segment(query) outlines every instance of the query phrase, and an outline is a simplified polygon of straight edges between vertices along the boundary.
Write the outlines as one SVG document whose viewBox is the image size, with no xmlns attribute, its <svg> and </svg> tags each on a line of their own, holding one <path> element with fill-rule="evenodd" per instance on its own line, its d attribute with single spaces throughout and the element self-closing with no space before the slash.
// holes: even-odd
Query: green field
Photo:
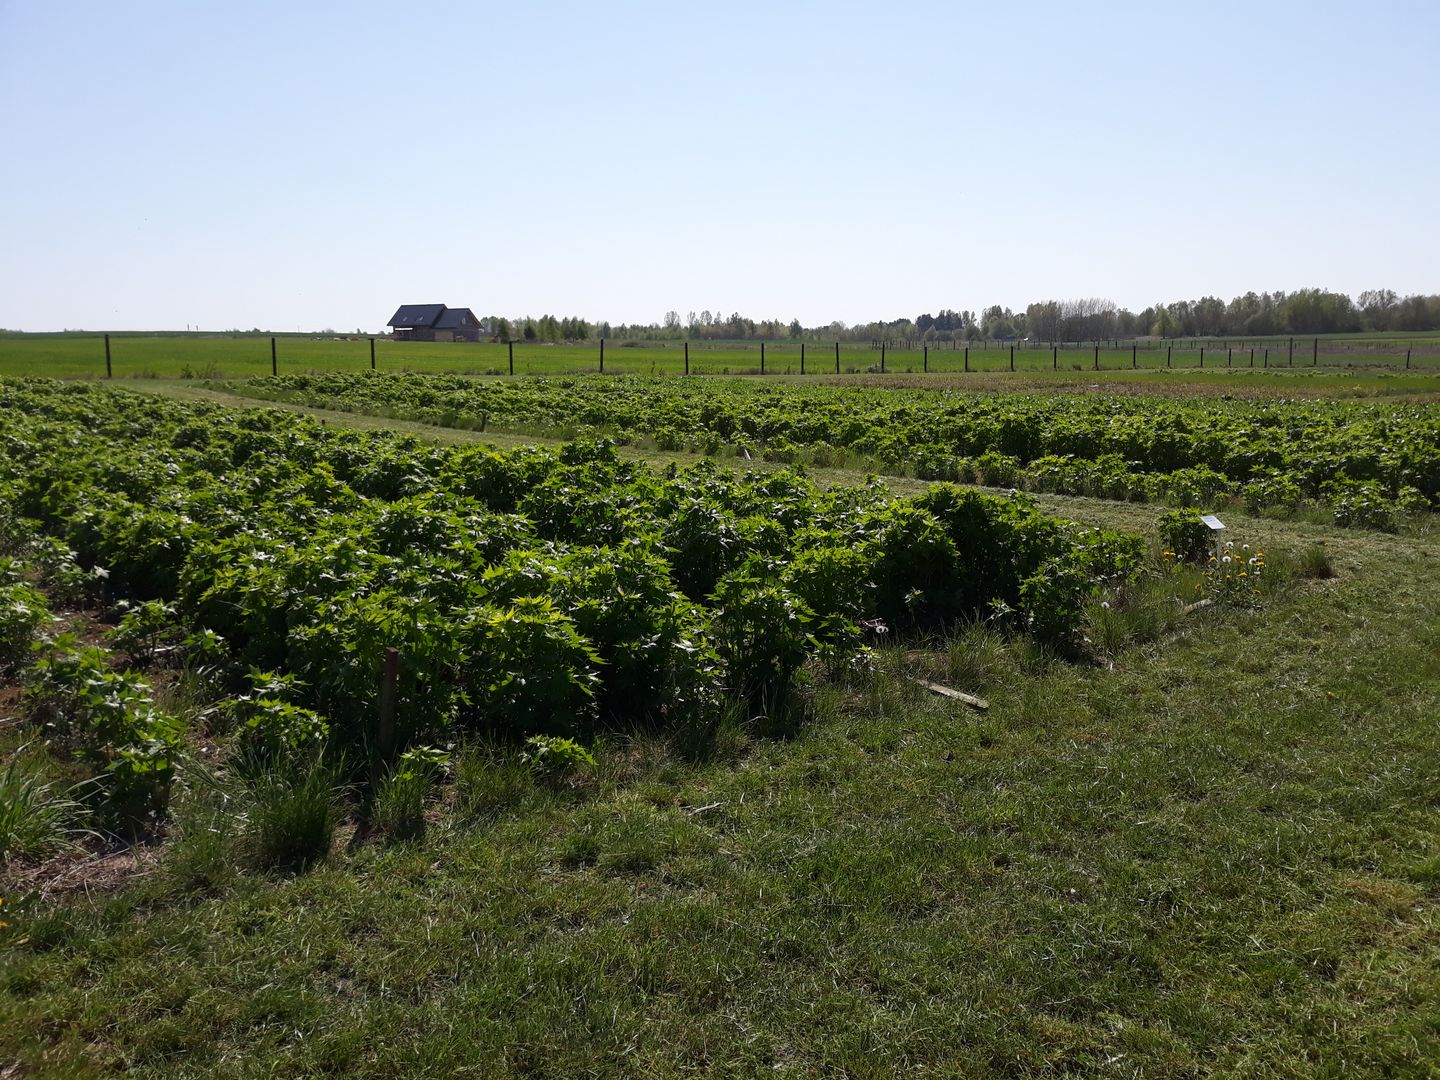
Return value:
<svg viewBox="0 0 1440 1080">
<path fill-rule="evenodd" d="M 423 422 L 444 382 L 396 380 L 415 416 L 398 420 L 289 401 L 253 405 L 222 386 L 148 379 L 114 385 L 0 382 L 0 756 L 57 793 L 73 779 L 96 833 L 44 851 L 9 808 L 30 803 L 0 768 L 0 838 L 31 837 L 0 861 L 0 1076 L 596 1076 L 1427 1077 L 1440 1059 L 1440 743 L 1440 536 L 1425 527 L 1403 534 L 1225 513 L 1237 554 L 1264 586 L 1164 554 L 1161 506 L 1069 495 L 957 497 L 965 489 L 817 464 L 805 479 L 778 461 L 715 454 L 638 437 L 617 449 Z M 695 380 L 693 390 L 571 379 L 565 393 L 618 398 L 599 414 L 648 430 L 619 406 L 714 423 L 698 394 L 744 423 L 826 421 L 839 390 L 795 398 L 752 381 Z M 366 766 L 384 645 L 401 646 L 400 729 L 447 752 L 415 819 Z M 1272 415 L 1293 431 L 1293 468 L 1369 470 L 1364 457 L 1304 460 L 1305 424 L 1389 461 L 1373 435 L 1344 436 L 1341 421 L 1429 424 L 1425 402 L 1225 403 L 1225 417 Z M 731 709 L 697 732 L 686 690 L 702 684 L 731 702 L 744 673 L 792 680 L 790 707 Z M 529 730 L 570 724 L 597 760 L 560 771 L 519 757 Z M 313 754 L 317 715 L 349 766 L 246 755 L 272 723 Z M 134 790 L 165 798 L 138 845 L 113 835 Z M 931 402 L 899 378 L 853 391 L 871 409 Z M 475 395 L 511 395 L 532 416 L 549 383 L 472 379 Z M 286 861 L 306 806 L 330 812 L 305 862 Z M 1155 401 L 1157 434 L 1220 402 Z M 1011 416 L 1056 432 L 1051 402 L 1023 395 Z M 146 630 L 118 600 L 171 603 Z M 800 593 L 824 644 L 790 634 Z M 868 661 L 853 660 L 849 618 L 864 616 Z M 984 697 L 985 710 L 926 689 L 920 680 Z M 1051 611 L 1056 640 L 1041 635 L 1042 600 L 1083 597 Z M 164 761 L 174 781 L 116 767 Z M 635 723 L 637 692 L 666 707 Z M 261 695 L 246 667 L 275 666 L 274 675 Z M 1033 387 L 1007 372 L 980 385 Z"/>
<path fill-rule="evenodd" d="M 1228 349 L 1219 342 L 1182 342 L 1169 347 L 1148 343 L 1118 348 L 1068 345 L 1053 352 L 1049 346 L 1015 345 L 1014 364 L 1016 372 L 1110 372 L 1308 370 L 1312 363 L 1311 338 L 1297 340 L 1293 360 L 1284 338 Z M 271 369 L 270 337 L 261 335 L 183 334 L 112 334 L 111 369 L 114 378 L 236 378 L 267 374 Z M 0 334 L 0 375 L 40 374 L 66 378 L 98 378 L 106 374 L 103 334 Z M 377 369 L 474 374 L 510 373 L 512 348 L 499 344 L 396 342 L 384 337 L 374 339 Z M 1419 336 L 1407 342 L 1389 335 L 1384 339 L 1320 338 L 1318 369 L 1338 372 L 1405 371 L 1405 348 L 1412 350 L 1410 371 L 1440 373 L 1440 338 Z M 896 374 L 1010 372 L 1012 346 L 992 343 L 986 346 L 885 349 L 884 372 Z M 276 335 L 276 369 L 282 373 L 359 370 L 370 368 L 369 338 Z M 600 344 L 514 344 L 514 374 L 559 374 L 599 370 Z M 684 343 L 609 343 L 604 351 L 606 373 L 675 374 L 685 371 Z M 761 374 L 760 343 L 693 343 L 690 347 L 691 374 Z M 840 374 L 880 373 L 882 365 L 881 349 L 846 343 L 839 347 Z M 766 374 L 800 375 L 801 345 L 787 342 L 764 345 Z M 805 345 L 805 374 L 835 374 L 837 365 L 834 344 Z"/>
</svg>

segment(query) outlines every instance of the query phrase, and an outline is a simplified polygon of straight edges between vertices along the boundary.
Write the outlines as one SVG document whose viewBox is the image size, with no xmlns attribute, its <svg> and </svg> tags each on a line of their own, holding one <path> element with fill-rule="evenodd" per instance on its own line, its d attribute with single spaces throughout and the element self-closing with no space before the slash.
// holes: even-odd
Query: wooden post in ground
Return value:
<svg viewBox="0 0 1440 1080">
<path fill-rule="evenodd" d="M 1132 341 L 1132 370 L 1138 368 L 1138 362 L 1137 345 Z"/>
<path fill-rule="evenodd" d="M 923 347 L 922 362 L 922 372 L 928 373 L 928 344 Z"/>
<path fill-rule="evenodd" d="M 1318 364 L 1318 337 L 1313 339 L 1312 348 L 1312 367 L 1317 366 Z"/>
<path fill-rule="evenodd" d="M 1095 371 L 1099 371 L 1099 347 L 1098 341 L 1094 347 L 1094 356 L 1093 367 Z"/>
<path fill-rule="evenodd" d="M 276 339 L 272 336 L 270 340 L 272 365 L 272 376 L 278 375 L 278 364 L 276 346 Z"/>
<path fill-rule="evenodd" d="M 964 350 L 964 366 L 963 370 L 967 373 L 970 371 L 968 363 L 969 346 L 967 345 Z"/>
<path fill-rule="evenodd" d="M 370 367 L 372 371 L 376 369 L 375 342 L 372 336 L 369 340 L 370 363 Z"/>
<path fill-rule="evenodd" d="M 684 344 L 684 373 L 688 376 L 690 372 L 689 344 L 687 340 Z"/>
<path fill-rule="evenodd" d="M 835 370 L 836 374 L 839 374 L 841 370 L 840 351 L 840 344 L 837 340 L 834 347 L 835 355 Z"/>
<path fill-rule="evenodd" d="M 376 752 L 379 760 L 387 761 L 394 747 L 394 727 L 399 665 L 399 650 L 393 647 L 386 647 L 382 665 L 376 735 Z"/>
<path fill-rule="evenodd" d="M 1167 368 L 1172 367 L 1173 351 L 1173 344 L 1171 345 L 1167 345 Z"/>
<path fill-rule="evenodd" d="M 880 372 L 884 375 L 886 366 L 886 344 L 883 340 L 881 343 L 880 362 Z"/>
<path fill-rule="evenodd" d="M 107 332 L 104 336 L 105 359 L 106 371 L 106 379 L 113 378 L 111 358 L 110 336 Z"/>
<path fill-rule="evenodd" d="M 507 341 L 508 363 L 509 374 L 513 376 L 514 370 L 513 341 Z"/>
<path fill-rule="evenodd" d="M 764 376 L 766 369 L 765 342 L 761 340 L 760 347 L 760 374 Z"/>
<path fill-rule="evenodd" d="M 1015 348 L 1012 343 L 1009 347 L 1009 369 L 1012 373 L 1015 369 Z"/>
<path fill-rule="evenodd" d="M 805 349 L 805 344 L 803 341 L 800 346 L 800 374 L 805 375 L 805 358 L 806 354 Z"/>
<path fill-rule="evenodd" d="M 599 342 L 599 373 L 604 374 L 604 339 L 602 338 Z"/>
</svg>

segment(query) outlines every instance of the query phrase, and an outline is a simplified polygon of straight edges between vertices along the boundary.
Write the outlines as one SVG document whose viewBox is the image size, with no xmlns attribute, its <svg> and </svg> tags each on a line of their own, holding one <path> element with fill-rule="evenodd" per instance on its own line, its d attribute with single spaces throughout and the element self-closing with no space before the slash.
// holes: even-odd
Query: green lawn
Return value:
<svg viewBox="0 0 1440 1080">
<path fill-rule="evenodd" d="M 270 337 L 262 335 L 154 334 L 111 334 L 111 371 L 115 378 L 238 378 L 271 373 Z M 69 378 L 100 378 L 106 374 L 103 334 L 4 334 L 0 334 L 0 375 L 40 374 Z M 509 374 L 511 349 L 501 344 L 395 342 L 383 337 L 375 339 L 375 363 L 380 369 L 481 374 Z M 1101 348 L 1098 358 L 1100 372 L 1201 372 L 1250 371 L 1250 350 L 1213 347 L 1187 344 L 1185 348 Z M 967 350 L 942 347 L 885 350 L 884 371 L 896 374 L 1010 372 L 1010 346 L 992 344 Z M 361 369 L 370 367 L 369 338 L 278 335 L 276 341 L 276 369 L 282 372 Z M 513 348 L 515 374 L 554 374 L 599 370 L 599 344 L 569 345 L 518 343 Z M 614 373 L 663 374 L 684 372 L 684 347 L 680 342 L 631 346 L 610 341 L 605 349 L 605 371 Z M 1385 377 L 1404 374 L 1404 351 L 1388 351 L 1394 340 L 1381 347 L 1343 345 L 1349 352 L 1326 354 L 1323 341 L 1318 370 Z M 1096 370 L 1096 355 L 1091 347 L 1070 347 L 1053 354 L 1049 346 L 1016 346 L 1015 371 L 1068 377 Z M 690 345 L 690 371 L 695 374 L 760 374 L 760 344 L 696 344 Z M 1267 361 L 1264 345 L 1255 350 L 1254 370 L 1298 373 L 1311 368 L 1308 338 L 1303 349 L 1297 344 L 1293 367 L 1284 342 L 1274 343 Z M 798 343 L 765 345 L 765 373 L 799 375 L 802 362 Z M 840 349 L 840 374 L 880 372 L 881 350 L 847 344 Z M 806 375 L 836 374 L 834 344 L 810 344 L 805 347 Z M 1411 372 L 1440 374 L 1440 345 L 1419 339 L 1414 346 Z"/>
<path fill-rule="evenodd" d="M 600 772 L 577 788 L 530 788 L 496 816 L 468 822 L 441 812 L 425 841 L 391 847 L 369 842 L 338 846 L 327 864 L 302 876 L 201 876 L 174 850 L 146 854 L 139 877 L 15 902 L 0 981 L 0 1067 L 24 1076 L 146 1075 L 573 1076 L 1440 1076 L 1440 748 L 1434 722 L 1440 687 L 1440 538 L 1350 532 L 1299 522 L 1244 520 L 1234 539 L 1278 552 L 1323 542 L 1338 577 L 1297 584 L 1255 611 L 1216 607 L 1192 613 L 1175 636 L 1117 651 L 1104 666 L 1059 662 L 981 631 L 886 649 L 876 676 L 816 690 L 809 720 L 791 735 L 733 732 L 710 762 L 691 762 L 658 737 L 616 735 L 599 748 Z M 1156 508 L 1042 495 L 1044 507 L 1093 524 L 1149 529 Z M 909 678 L 918 674 L 989 698 L 987 714 L 923 692 Z M 416 435 L 473 441 L 483 436 L 407 426 Z M 334 413 L 331 423 L 379 424 Z"/>
</svg>

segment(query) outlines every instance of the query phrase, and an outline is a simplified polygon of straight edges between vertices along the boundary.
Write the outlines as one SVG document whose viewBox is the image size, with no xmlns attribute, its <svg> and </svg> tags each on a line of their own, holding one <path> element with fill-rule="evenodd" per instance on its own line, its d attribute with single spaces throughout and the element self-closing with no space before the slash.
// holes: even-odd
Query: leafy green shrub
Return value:
<svg viewBox="0 0 1440 1080">
<path fill-rule="evenodd" d="M 230 708 L 237 728 L 236 744 L 237 758 L 244 772 L 272 770 L 304 769 L 320 757 L 328 743 L 330 732 L 329 723 L 316 712 L 272 696 L 257 694 L 236 699 Z"/>
<path fill-rule="evenodd" d="M 117 625 L 109 632 L 109 641 L 113 646 L 127 655 L 132 662 L 142 666 L 150 666 L 178 635 L 175 623 L 175 610 L 173 606 L 158 600 L 149 600 L 137 603 L 127 603 L 122 606 L 124 612 Z"/>
<path fill-rule="evenodd" d="M 0 673 L 16 670 L 28 660 L 37 632 L 52 619 L 44 597 L 40 592 L 25 582 L 18 580 L 0 584 Z"/>
<path fill-rule="evenodd" d="M 597 763 L 595 757 L 584 747 L 573 739 L 551 736 L 534 736 L 526 740 L 520 759 L 535 775 L 549 779 L 559 779 L 594 769 Z"/>
<path fill-rule="evenodd" d="M 1191 509 L 1179 509 L 1162 513 L 1156 521 L 1162 545 L 1177 558 L 1191 563 L 1203 563 L 1210 557 L 1212 540 L 1211 530 L 1203 521 L 1199 512 Z"/>
<path fill-rule="evenodd" d="M 97 647 L 79 645 L 69 633 L 60 637 L 33 667 L 25 692 L 32 716 L 46 728 L 50 740 L 77 750 L 95 769 L 109 812 L 124 826 L 138 826 L 164 813 L 176 762 L 183 750 L 183 729 L 178 720 L 154 709 L 148 685 L 134 673 L 110 670 L 105 652 Z"/>
<path fill-rule="evenodd" d="M 734 692 L 749 706 L 753 713 L 783 712 L 787 707 L 798 674 L 815 642 L 808 631 L 814 615 L 801 599 L 782 585 L 774 582 L 765 565 L 753 561 L 735 575 L 724 579 L 716 589 L 714 627 L 721 656 L 725 659 L 727 681 Z"/>
<path fill-rule="evenodd" d="M 505 608 L 484 606 L 468 614 L 457 630 L 465 654 L 461 666 L 461 680 L 468 697 L 462 713 L 471 724 L 483 731 L 573 733 L 588 727 L 595 717 L 595 696 L 600 658 L 577 630 L 573 619 L 559 611 L 549 597 L 518 597 Z"/>
</svg>

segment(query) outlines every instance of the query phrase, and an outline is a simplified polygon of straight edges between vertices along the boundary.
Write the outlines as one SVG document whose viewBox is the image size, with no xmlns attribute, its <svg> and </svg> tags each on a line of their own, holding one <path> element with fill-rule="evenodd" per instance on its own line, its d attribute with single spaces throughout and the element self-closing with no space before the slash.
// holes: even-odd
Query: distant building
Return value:
<svg viewBox="0 0 1440 1080">
<path fill-rule="evenodd" d="M 400 340 L 446 342 L 459 341 L 478 342 L 485 331 L 484 325 L 469 308 L 449 308 L 443 304 L 401 305 L 389 321 L 393 339 Z"/>
</svg>

